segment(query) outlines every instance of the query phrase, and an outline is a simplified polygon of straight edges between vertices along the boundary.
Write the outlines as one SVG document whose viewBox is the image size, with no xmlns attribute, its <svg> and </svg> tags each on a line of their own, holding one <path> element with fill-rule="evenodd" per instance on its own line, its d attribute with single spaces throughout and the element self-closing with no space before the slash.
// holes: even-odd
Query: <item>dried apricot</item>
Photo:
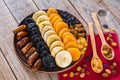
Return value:
<svg viewBox="0 0 120 80">
<path fill-rule="evenodd" d="M 56 33 L 60 33 L 58 32 L 63 28 L 68 28 L 68 25 L 66 23 L 62 22 L 59 22 L 55 25 L 57 26 L 54 26 Z"/>
<path fill-rule="evenodd" d="M 56 9 L 54 8 L 49 8 L 47 12 L 48 16 L 53 13 L 58 13 Z"/>
<path fill-rule="evenodd" d="M 72 60 L 75 61 L 79 60 L 79 59 L 81 55 L 81 53 L 78 48 L 70 48 L 66 50 L 69 51 L 72 56 Z"/>
<path fill-rule="evenodd" d="M 63 37 L 63 42 L 65 46 L 66 44 L 67 43 L 70 41 L 76 41 L 75 37 L 72 35 L 65 35 L 64 39 Z"/>
<path fill-rule="evenodd" d="M 74 35 L 72 33 L 68 32 L 64 32 L 62 36 L 63 39 L 66 35 Z"/>
<path fill-rule="evenodd" d="M 49 16 L 50 21 L 54 18 L 52 17 L 59 16 L 58 14 L 54 13 Z"/>
<path fill-rule="evenodd" d="M 74 48 L 78 48 L 78 45 L 76 41 L 71 41 L 67 43 L 66 42 L 65 48 L 67 49 L 73 47 Z"/>
<path fill-rule="evenodd" d="M 61 19 L 61 17 L 59 16 L 54 16 L 51 20 L 51 22 L 54 26 L 54 24 L 57 19 Z"/>
<path fill-rule="evenodd" d="M 64 21 L 60 18 L 61 19 L 57 19 L 54 23 L 53 26 L 57 26 L 55 25 L 59 22 L 63 22 Z"/>
<path fill-rule="evenodd" d="M 61 39 L 62 39 L 62 35 L 66 32 L 69 32 L 69 29 L 68 28 L 64 28 L 60 30 L 59 34 L 58 34 Z"/>
</svg>

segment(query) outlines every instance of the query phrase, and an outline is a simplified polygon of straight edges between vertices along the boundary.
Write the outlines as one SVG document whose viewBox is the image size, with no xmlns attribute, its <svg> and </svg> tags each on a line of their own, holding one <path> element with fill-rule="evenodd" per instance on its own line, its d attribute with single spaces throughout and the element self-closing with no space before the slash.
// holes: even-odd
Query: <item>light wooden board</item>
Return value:
<svg viewBox="0 0 120 80">
<path fill-rule="evenodd" d="M 8 64 L 8 63 L 5 58 L 1 49 L 0 47 L 0 80 L 9 80 L 7 79 L 12 80 L 16 80 L 15 76 Z M 6 76 L 7 76 L 7 77 L 6 78 Z"/>
<path fill-rule="evenodd" d="M 0 14 L 0 26 L 1 24 L 0 34 L 1 38 L 0 36 L 1 45 L 0 43 L 1 47 L 1 48 L 6 58 L 9 63 L 11 68 L 15 74 L 16 78 L 19 80 L 39 80 L 43 79 L 46 80 L 50 80 L 50 78 L 48 74 L 44 74 L 32 72 L 28 69 L 22 64 L 21 64 L 19 60 L 15 54 L 14 46 L 13 45 L 13 41 L 14 35 L 12 31 L 16 28 L 18 24 L 17 23 L 15 20 L 17 20 L 19 23 L 24 17 L 25 16 L 26 16 L 26 14 L 27 14 L 31 12 L 29 10 L 28 13 L 27 12 L 26 10 L 22 9 L 20 9 L 19 10 L 18 12 L 21 10 L 23 10 L 25 11 L 21 11 L 21 12 L 25 12 L 23 14 L 26 12 L 26 13 L 24 16 L 21 14 L 22 15 L 18 17 L 21 17 L 17 19 L 18 18 L 13 17 L 13 12 L 12 14 L 6 6 L 4 6 L 0 8 L 1 11 L 0 12 L 1 16 Z M 23 2 L 15 2 L 18 3 L 20 3 L 18 4 L 15 5 L 20 5 L 21 4 L 21 6 L 20 6 L 21 8 L 23 3 L 24 3 L 24 4 L 23 8 L 26 8 L 24 7 L 26 2 L 25 3 L 24 0 L 23 1 Z M 12 1 L 14 2 L 17 0 Z M 16 12 L 15 14 L 17 15 Z M 18 6 L 17 8 L 19 8 Z M 20 14 L 20 13 L 17 13 L 19 14 Z M 10 5 L 10 2 L 9 3 Z"/>
<path fill-rule="evenodd" d="M 119 29 L 120 31 L 120 1 L 118 0 L 0 0 L 0 63 L 0 80 L 40 80 L 58 80 L 57 74 L 45 74 L 36 72 L 32 72 L 21 63 L 15 54 L 13 43 L 14 34 L 12 32 L 23 19 L 27 16 L 36 11 L 40 9 L 46 9 L 50 7 L 52 7 L 70 12 L 72 14 L 78 18 L 82 23 L 85 27 L 87 31 L 87 33 L 89 33 L 88 28 L 86 23 L 89 22 L 93 22 L 91 15 L 92 12 L 97 12 L 101 9 L 106 10 L 107 14 L 107 16 L 103 17 L 99 17 L 101 24 L 101 25 L 106 24 L 107 24 L 111 27 L 115 27 L 117 31 L 118 35 L 120 34 Z M 95 28 L 95 32 L 97 33 L 97 31 Z M 119 41 L 120 40 L 120 36 L 119 37 Z"/>
<path fill-rule="evenodd" d="M 107 6 L 113 15 L 115 15 L 115 17 L 119 24 L 120 24 L 120 0 L 111 0 L 113 1 L 109 0 L 103 0 L 103 1 Z"/>
</svg>

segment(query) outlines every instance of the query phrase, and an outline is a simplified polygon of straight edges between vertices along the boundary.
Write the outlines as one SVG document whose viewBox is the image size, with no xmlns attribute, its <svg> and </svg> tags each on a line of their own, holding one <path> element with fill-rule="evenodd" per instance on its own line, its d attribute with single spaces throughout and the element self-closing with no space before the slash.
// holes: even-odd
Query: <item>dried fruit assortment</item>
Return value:
<svg viewBox="0 0 120 80">
<path fill-rule="evenodd" d="M 48 8 L 50 9 L 43 11 L 45 10 L 38 11 L 31 15 L 25 18 L 22 22 L 19 27 L 18 27 L 13 31 L 15 35 L 15 44 L 17 52 L 20 54 L 27 64 L 31 67 L 33 71 L 41 70 L 42 71 L 56 71 L 61 70 L 64 68 L 66 68 L 72 65 L 82 57 L 80 56 L 84 53 L 83 52 L 85 53 L 86 48 L 87 44 L 85 36 L 86 36 L 86 32 L 85 30 L 78 20 L 73 16 L 67 12 L 65 11 L 57 10 L 54 8 Z M 70 30 L 74 29 L 73 32 Z M 72 72 L 70 75 L 72 76 Z M 71 28 L 69 27 L 74 26 Z M 80 30 L 77 29 L 81 28 L 80 29 Z M 20 49 L 20 52 L 19 51 Z M 77 76 L 77 73 L 76 74 Z"/>
</svg>

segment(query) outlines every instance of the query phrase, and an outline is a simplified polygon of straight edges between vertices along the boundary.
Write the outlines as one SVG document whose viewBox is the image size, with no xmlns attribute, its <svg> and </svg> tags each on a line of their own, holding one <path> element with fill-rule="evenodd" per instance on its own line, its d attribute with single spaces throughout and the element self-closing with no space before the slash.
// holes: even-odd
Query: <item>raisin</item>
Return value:
<svg viewBox="0 0 120 80">
<path fill-rule="evenodd" d="M 107 29 L 108 29 L 108 25 L 106 24 L 104 24 L 103 27 Z"/>
</svg>

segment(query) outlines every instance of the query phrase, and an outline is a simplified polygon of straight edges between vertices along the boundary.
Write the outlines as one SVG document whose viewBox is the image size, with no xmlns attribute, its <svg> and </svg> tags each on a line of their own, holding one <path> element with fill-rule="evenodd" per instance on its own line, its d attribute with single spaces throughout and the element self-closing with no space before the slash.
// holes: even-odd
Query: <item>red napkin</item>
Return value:
<svg viewBox="0 0 120 80">
<path fill-rule="evenodd" d="M 98 34 L 96 34 L 95 37 L 97 49 L 98 56 L 101 58 L 104 66 L 103 66 L 104 68 L 102 73 L 96 73 L 94 72 L 93 71 L 91 67 L 91 63 L 90 65 L 92 56 L 92 51 L 90 37 L 88 34 L 88 47 L 86 52 L 84 56 L 80 62 L 72 68 L 69 70 L 58 74 L 58 80 L 120 80 L 120 52 L 119 45 L 118 45 L 115 47 L 113 47 L 115 54 L 115 56 L 113 60 L 109 61 L 104 58 L 101 53 L 101 42 L 100 38 Z M 83 63 L 86 63 L 87 65 L 86 69 L 90 72 L 90 75 L 85 75 L 85 76 L 84 78 L 80 78 L 80 75 L 72 77 L 73 78 L 70 78 L 69 73 L 72 72 L 76 72 L 76 68 L 79 66 L 82 66 Z M 108 76 L 110 77 L 106 77 L 108 78 L 102 76 L 103 71 L 104 73 L 105 71 L 105 69 L 108 68 L 110 69 L 110 65 L 114 62 L 118 63 L 117 64 L 116 68 L 115 66 L 116 74 L 113 74 L 113 73 Z M 116 33 L 111 33 L 113 38 L 113 41 L 117 42 L 117 44 L 119 44 L 118 41 L 118 37 Z M 69 75 L 67 77 L 63 77 L 63 74 L 66 73 Z M 105 33 L 107 34 L 104 34 L 105 38 L 107 37 L 109 33 Z M 109 42 L 108 42 L 109 44 L 111 43 Z"/>
</svg>

